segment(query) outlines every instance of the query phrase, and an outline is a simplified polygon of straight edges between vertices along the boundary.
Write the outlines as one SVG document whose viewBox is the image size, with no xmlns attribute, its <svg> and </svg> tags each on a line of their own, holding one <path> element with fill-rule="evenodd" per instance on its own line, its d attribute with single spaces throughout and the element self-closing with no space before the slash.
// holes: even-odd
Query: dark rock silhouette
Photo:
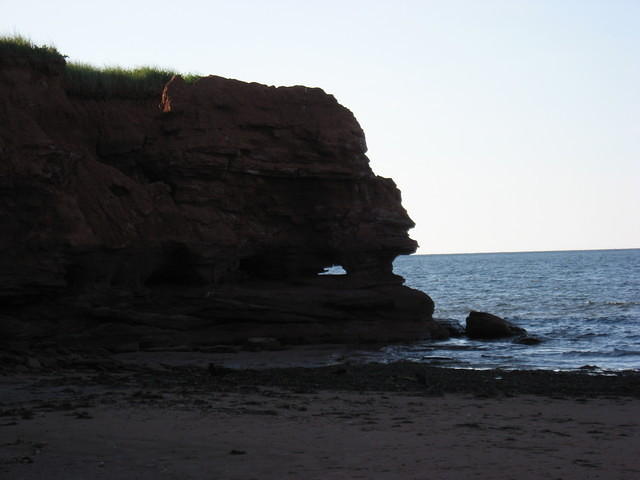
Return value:
<svg viewBox="0 0 640 480">
<path fill-rule="evenodd" d="M 465 328 L 458 320 L 452 319 L 434 318 L 435 322 L 443 327 L 447 330 L 449 336 L 456 338 L 465 336 Z"/>
<path fill-rule="evenodd" d="M 489 313 L 483 312 L 471 311 L 466 320 L 466 333 L 469 338 L 476 339 L 492 339 L 517 336 L 518 335 L 524 335 L 527 333 L 525 329 L 518 327 L 499 317 Z"/>
<path fill-rule="evenodd" d="M 525 345 L 533 346 L 534 345 L 539 345 L 543 340 L 537 337 L 526 334 L 514 339 L 514 343 Z"/>
<path fill-rule="evenodd" d="M 64 61 L 37 68 L 23 62 L 2 61 L 0 67 L 0 311 L 4 340 L 104 347 L 117 350 L 242 343 L 252 337 L 267 337 L 286 342 L 353 341 L 385 341 L 447 336 L 446 330 L 432 321 L 433 303 L 427 295 L 402 285 L 403 279 L 391 273 L 395 256 L 415 252 L 416 244 L 406 233 L 414 225 L 401 204 L 400 193 L 392 180 L 375 176 L 368 164 L 364 134 L 352 113 L 320 89 L 299 86 L 278 88 L 210 76 L 189 84 L 175 76 L 155 98 L 135 100 L 74 97 L 66 93 L 63 80 Z M 318 276 L 325 266 L 343 265 L 347 276 Z"/>
</svg>

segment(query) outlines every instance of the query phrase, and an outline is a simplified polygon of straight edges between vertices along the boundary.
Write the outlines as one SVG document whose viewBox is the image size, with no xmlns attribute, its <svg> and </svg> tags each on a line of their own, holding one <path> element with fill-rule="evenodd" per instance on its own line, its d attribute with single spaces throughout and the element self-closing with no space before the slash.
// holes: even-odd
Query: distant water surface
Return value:
<svg viewBox="0 0 640 480">
<path fill-rule="evenodd" d="M 408 286 L 424 291 L 432 297 L 436 305 L 435 318 L 457 319 L 463 324 L 470 310 L 486 311 L 502 317 L 528 330 L 530 334 L 544 339 L 540 345 L 528 346 L 513 343 L 509 340 L 491 341 L 477 341 L 461 339 L 384 347 L 380 350 L 354 353 L 360 360 L 389 361 L 404 359 L 445 366 L 466 368 L 551 369 L 571 370 L 590 365 L 606 370 L 640 369 L 640 249 L 616 250 L 401 256 L 394 262 L 394 271 L 405 278 Z"/>
</svg>

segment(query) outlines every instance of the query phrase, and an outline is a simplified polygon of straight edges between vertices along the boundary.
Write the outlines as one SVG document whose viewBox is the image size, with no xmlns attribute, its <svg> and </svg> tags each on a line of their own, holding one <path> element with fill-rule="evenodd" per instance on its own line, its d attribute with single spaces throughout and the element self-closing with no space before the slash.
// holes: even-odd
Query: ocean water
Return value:
<svg viewBox="0 0 640 480">
<path fill-rule="evenodd" d="M 359 354 L 369 360 L 380 361 L 409 360 L 450 367 L 470 368 L 541 369 L 570 370 L 588 366 L 604 370 L 640 369 L 640 249 L 616 250 L 403 256 L 395 259 L 394 272 L 405 277 L 407 285 L 428 293 L 436 304 L 434 317 L 458 320 L 462 325 L 470 310 L 486 311 L 504 318 L 519 326 L 526 328 L 530 334 L 544 340 L 540 345 L 528 346 L 514 343 L 510 340 L 476 341 L 465 338 L 387 346 L 375 351 Z"/>
</svg>

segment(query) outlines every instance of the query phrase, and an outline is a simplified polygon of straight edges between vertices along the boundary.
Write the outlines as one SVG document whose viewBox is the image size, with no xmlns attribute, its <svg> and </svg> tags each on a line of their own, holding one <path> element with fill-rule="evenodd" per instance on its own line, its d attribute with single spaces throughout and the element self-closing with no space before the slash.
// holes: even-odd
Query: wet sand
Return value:
<svg viewBox="0 0 640 480">
<path fill-rule="evenodd" d="M 207 364 L 208 355 L 184 363 L 160 353 L 121 361 L 106 359 L 81 360 L 62 368 L 31 372 L 4 371 L 0 379 L 0 478 L 35 479 L 273 479 L 285 478 L 326 479 L 368 478 L 447 479 L 475 478 L 640 479 L 640 379 L 637 372 L 608 377 L 584 373 L 556 374 L 549 372 L 456 371 L 406 363 L 387 365 L 335 365 L 327 367 L 238 370 Z"/>
</svg>

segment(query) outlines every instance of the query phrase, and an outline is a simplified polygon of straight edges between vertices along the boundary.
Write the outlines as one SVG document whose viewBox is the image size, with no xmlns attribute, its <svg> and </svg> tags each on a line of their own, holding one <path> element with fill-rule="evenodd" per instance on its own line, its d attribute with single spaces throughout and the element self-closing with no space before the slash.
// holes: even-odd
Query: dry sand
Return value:
<svg viewBox="0 0 640 480">
<path fill-rule="evenodd" d="M 204 368 L 152 370 L 140 367 L 112 372 L 69 369 L 42 374 L 6 373 L 0 377 L 0 478 L 13 479 L 349 479 L 353 478 L 378 479 L 640 479 L 640 398 L 615 394 L 588 398 L 583 395 L 566 396 L 477 391 L 450 393 L 448 386 L 437 392 L 416 386 L 411 392 L 400 383 L 383 383 L 381 392 L 358 384 L 359 392 L 342 385 L 333 389 L 320 385 L 315 371 L 277 373 L 279 380 L 256 381 L 224 371 L 207 372 Z M 388 378 L 409 382 L 410 378 L 396 370 Z M 358 371 L 352 376 L 361 378 L 378 367 Z M 328 374 L 342 378 L 352 373 L 336 370 Z"/>
</svg>

